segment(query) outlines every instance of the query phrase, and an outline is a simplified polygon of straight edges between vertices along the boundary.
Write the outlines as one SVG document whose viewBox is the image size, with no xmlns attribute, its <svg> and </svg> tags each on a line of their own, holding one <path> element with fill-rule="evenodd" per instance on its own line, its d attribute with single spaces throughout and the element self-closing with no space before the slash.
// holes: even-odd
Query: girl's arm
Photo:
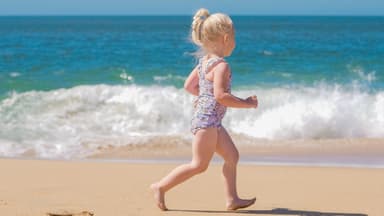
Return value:
<svg viewBox="0 0 384 216">
<path fill-rule="evenodd" d="M 256 96 L 252 96 L 247 98 L 248 99 L 242 99 L 237 97 L 226 91 L 228 84 L 229 86 L 230 76 L 230 69 L 229 65 L 225 62 L 221 62 L 214 68 L 212 72 L 214 72 L 213 82 L 214 86 L 214 95 L 216 100 L 221 104 L 228 107 L 241 108 L 256 108 L 257 106 L 257 100 Z"/>
<path fill-rule="evenodd" d="M 198 67 L 195 67 L 190 74 L 186 80 L 184 84 L 184 89 L 191 94 L 197 96 L 199 95 L 199 86 L 198 81 L 199 83 L 198 71 Z"/>
</svg>

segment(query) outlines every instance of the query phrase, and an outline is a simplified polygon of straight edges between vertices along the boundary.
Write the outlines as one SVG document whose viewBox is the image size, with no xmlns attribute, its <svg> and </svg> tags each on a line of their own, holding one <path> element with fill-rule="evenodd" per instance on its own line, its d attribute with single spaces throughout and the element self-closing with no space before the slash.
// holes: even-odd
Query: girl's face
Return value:
<svg viewBox="0 0 384 216">
<path fill-rule="evenodd" d="M 235 38 L 235 31 L 233 27 L 231 31 L 231 32 L 225 35 L 224 38 L 224 56 L 230 56 L 236 45 Z"/>
</svg>

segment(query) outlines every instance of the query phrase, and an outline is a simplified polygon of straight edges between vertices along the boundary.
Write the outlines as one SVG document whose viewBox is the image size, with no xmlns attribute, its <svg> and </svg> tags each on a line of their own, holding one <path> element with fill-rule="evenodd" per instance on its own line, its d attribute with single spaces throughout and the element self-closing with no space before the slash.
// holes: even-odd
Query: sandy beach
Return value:
<svg viewBox="0 0 384 216">
<path fill-rule="evenodd" d="M 206 172 L 186 182 L 168 193 L 166 197 L 167 205 L 170 211 L 160 212 L 154 204 L 152 195 L 148 188 L 151 183 L 157 180 L 178 164 L 172 163 L 136 163 L 101 161 L 61 161 L 1 159 L 0 164 L 1 173 L 0 196 L 0 215 L 19 216 L 32 216 L 60 213 L 83 215 L 88 212 L 98 216 L 141 215 L 226 215 L 297 215 L 358 216 L 362 215 L 379 216 L 384 215 L 384 208 L 382 204 L 384 195 L 384 169 L 289 166 L 283 166 L 239 165 L 238 174 L 238 185 L 239 193 L 245 198 L 256 196 L 257 200 L 256 204 L 247 209 L 234 212 L 226 212 L 220 163 L 213 163 Z"/>
</svg>

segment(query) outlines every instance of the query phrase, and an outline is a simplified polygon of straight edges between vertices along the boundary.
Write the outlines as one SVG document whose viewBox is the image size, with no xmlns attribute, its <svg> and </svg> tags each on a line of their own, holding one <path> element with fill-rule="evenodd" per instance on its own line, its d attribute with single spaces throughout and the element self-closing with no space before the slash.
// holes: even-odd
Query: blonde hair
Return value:
<svg viewBox="0 0 384 216">
<path fill-rule="evenodd" d="M 233 23 L 231 19 L 228 15 L 220 13 L 216 13 L 211 15 L 207 9 L 201 7 L 195 14 L 193 18 L 191 29 L 191 37 L 193 42 L 198 46 L 202 48 L 208 48 L 210 44 L 215 42 L 222 36 L 226 33 L 230 33 L 233 27 Z"/>
</svg>

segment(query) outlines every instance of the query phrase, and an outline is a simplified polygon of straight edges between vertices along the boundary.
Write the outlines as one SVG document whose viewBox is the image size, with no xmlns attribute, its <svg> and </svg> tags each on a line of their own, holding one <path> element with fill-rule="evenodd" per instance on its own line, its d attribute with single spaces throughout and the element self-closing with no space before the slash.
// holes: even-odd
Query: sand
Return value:
<svg viewBox="0 0 384 216">
<path fill-rule="evenodd" d="M 281 163 L 322 164 L 332 165 L 336 164 L 341 165 L 357 165 L 372 166 L 384 168 L 384 138 L 336 139 L 313 139 L 291 140 L 272 140 L 256 139 L 236 134 L 232 137 L 239 150 L 243 161 L 263 163 Z M 157 137 L 149 140 L 145 143 L 131 144 L 124 145 L 120 147 L 108 146 L 101 148 L 87 158 L 94 159 L 99 159 L 112 158 L 126 160 L 126 159 L 165 160 L 188 160 L 191 156 L 191 140 L 184 139 L 170 136 L 161 138 Z M 23 157 L 36 157 L 36 155 L 23 155 Z"/>
<path fill-rule="evenodd" d="M 167 207 L 171 210 L 163 213 L 156 207 L 151 193 L 148 187 L 152 182 L 156 181 L 177 165 L 176 163 L 137 163 L 98 161 L 63 161 L 0 159 L 0 216 L 32 216 L 53 214 L 109 216 L 120 216 L 143 215 L 147 216 L 164 215 L 176 216 L 181 215 L 264 215 L 268 216 L 275 215 L 330 216 L 358 216 L 362 215 L 377 216 L 384 216 L 384 169 L 286 166 L 239 165 L 238 174 L 238 189 L 243 198 L 257 197 L 256 204 L 246 209 L 233 212 L 226 212 L 220 163 L 212 164 L 206 172 L 193 178 L 181 185 L 168 192 L 166 197 Z"/>
</svg>

